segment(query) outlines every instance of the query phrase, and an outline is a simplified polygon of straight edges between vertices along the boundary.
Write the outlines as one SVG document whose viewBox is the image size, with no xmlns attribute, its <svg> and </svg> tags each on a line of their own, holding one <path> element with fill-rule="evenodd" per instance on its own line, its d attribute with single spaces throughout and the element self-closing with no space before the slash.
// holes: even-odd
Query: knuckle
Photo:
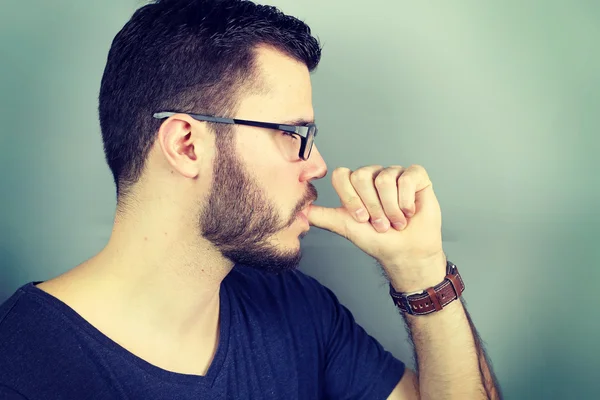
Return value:
<svg viewBox="0 0 600 400">
<path fill-rule="evenodd" d="M 345 187 L 346 186 L 344 182 L 348 179 L 348 177 L 347 168 L 338 168 L 332 172 L 331 180 L 332 184 L 336 189 L 340 189 Z"/>
<path fill-rule="evenodd" d="M 411 169 L 412 169 L 416 172 L 421 174 L 427 177 L 428 176 L 427 173 L 426 169 L 421 165 L 419 164 L 413 164 L 412 166 L 411 164 Z"/>
<path fill-rule="evenodd" d="M 395 175 L 390 172 L 381 172 L 375 179 L 375 184 L 378 188 L 389 185 L 392 185 L 396 183 Z"/>
<path fill-rule="evenodd" d="M 411 176 L 407 174 L 404 174 L 399 177 L 398 177 L 397 181 L 399 185 L 400 189 L 405 188 L 406 182 L 410 182 L 412 180 Z"/>
<path fill-rule="evenodd" d="M 347 176 L 349 171 L 350 171 L 349 168 L 345 167 L 338 167 L 332 171 L 332 179 L 337 179 L 341 176 Z"/>
<path fill-rule="evenodd" d="M 352 183 L 364 183 L 372 181 L 372 176 L 373 176 L 372 172 L 366 169 L 360 169 L 351 174 L 351 179 Z"/>
</svg>

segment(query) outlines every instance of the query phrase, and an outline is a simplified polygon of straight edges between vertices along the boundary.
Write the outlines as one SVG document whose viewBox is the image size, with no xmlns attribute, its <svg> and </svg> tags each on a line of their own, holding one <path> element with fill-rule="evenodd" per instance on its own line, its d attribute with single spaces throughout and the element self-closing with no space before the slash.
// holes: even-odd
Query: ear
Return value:
<svg viewBox="0 0 600 400">
<path fill-rule="evenodd" d="M 188 178 L 196 178 L 200 171 L 200 158 L 205 154 L 207 134 L 205 124 L 196 123 L 194 119 L 185 114 L 175 114 L 164 121 L 159 128 L 157 139 L 158 144 L 166 160 L 175 171 Z"/>
</svg>

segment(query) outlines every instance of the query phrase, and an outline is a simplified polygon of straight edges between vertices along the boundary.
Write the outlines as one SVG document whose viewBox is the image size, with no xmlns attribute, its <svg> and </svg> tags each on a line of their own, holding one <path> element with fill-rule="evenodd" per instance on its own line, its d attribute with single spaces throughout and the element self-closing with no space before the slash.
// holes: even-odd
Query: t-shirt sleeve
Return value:
<svg viewBox="0 0 600 400">
<path fill-rule="evenodd" d="M 406 364 L 396 358 L 371 336 L 356 322 L 350 310 L 340 303 L 334 293 L 326 287 L 319 284 L 321 294 L 317 297 L 322 304 L 317 304 L 320 308 L 322 318 L 325 362 L 325 387 L 328 398 L 343 399 L 386 399 L 403 376 Z"/>
</svg>

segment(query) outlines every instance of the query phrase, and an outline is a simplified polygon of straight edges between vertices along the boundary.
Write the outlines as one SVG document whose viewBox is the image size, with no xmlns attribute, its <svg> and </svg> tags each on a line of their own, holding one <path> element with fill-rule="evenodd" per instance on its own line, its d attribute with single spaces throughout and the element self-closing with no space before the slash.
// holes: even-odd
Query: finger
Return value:
<svg viewBox="0 0 600 400">
<path fill-rule="evenodd" d="M 399 193 L 397 185 L 398 178 L 402 175 L 404 168 L 400 166 L 393 166 L 385 169 L 380 172 L 375 179 L 375 185 L 385 214 L 392 226 L 397 230 L 403 230 L 407 223 L 406 218 L 399 206 Z"/>
<path fill-rule="evenodd" d="M 350 217 L 341 212 L 342 208 L 330 208 L 314 205 L 316 204 L 311 204 L 308 209 L 307 217 L 310 225 L 333 232 L 342 236 L 348 238 L 347 229 L 346 230 L 348 220 L 353 221 Z"/>
<path fill-rule="evenodd" d="M 351 174 L 350 180 L 356 192 L 361 199 L 369 214 L 371 223 L 376 230 L 381 233 L 386 232 L 390 227 L 390 223 L 385 214 L 376 189 L 374 184 L 374 180 L 377 175 L 384 168 L 380 166 L 369 166 L 358 169 Z"/>
<path fill-rule="evenodd" d="M 341 167 L 334 170 L 332 174 L 332 184 L 338 194 L 343 207 L 350 213 L 357 222 L 367 222 L 369 219 L 369 215 L 365 206 L 351 183 L 350 178 L 352 172 L 349 168 Z"/>
<path fill-rule="evenodd" d="M 416 211 L 415 197 L 416 193 L 431 185 L 431 182 L 424 168 L 418 165 L 412 165 L 406 169 L 402 175 L 397 180 L 399 203 L 400 208 L 407 217 L 412 217 Z"/>
</svg>

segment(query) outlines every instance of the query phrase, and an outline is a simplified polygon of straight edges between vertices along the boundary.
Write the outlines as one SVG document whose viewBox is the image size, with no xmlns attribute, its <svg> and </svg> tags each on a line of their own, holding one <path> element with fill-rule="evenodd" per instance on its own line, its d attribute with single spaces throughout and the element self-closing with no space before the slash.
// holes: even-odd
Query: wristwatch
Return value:
<svg viewBox="0 0 600 400">
<path fill-rule="evenodd" d="M 402 312 L 412 315 L 426 315 L 441 310 L 447 305 L 460 297 L 464 290 L 465 286 L 456 266 L 451 261 L 447 260 L 447 273 L 444 281 L 437 285 L 424 290 L 410 293 L 401 293 L 396 291 L 390 282 L 390 294 L 395 304 Z"/>
</svg>

